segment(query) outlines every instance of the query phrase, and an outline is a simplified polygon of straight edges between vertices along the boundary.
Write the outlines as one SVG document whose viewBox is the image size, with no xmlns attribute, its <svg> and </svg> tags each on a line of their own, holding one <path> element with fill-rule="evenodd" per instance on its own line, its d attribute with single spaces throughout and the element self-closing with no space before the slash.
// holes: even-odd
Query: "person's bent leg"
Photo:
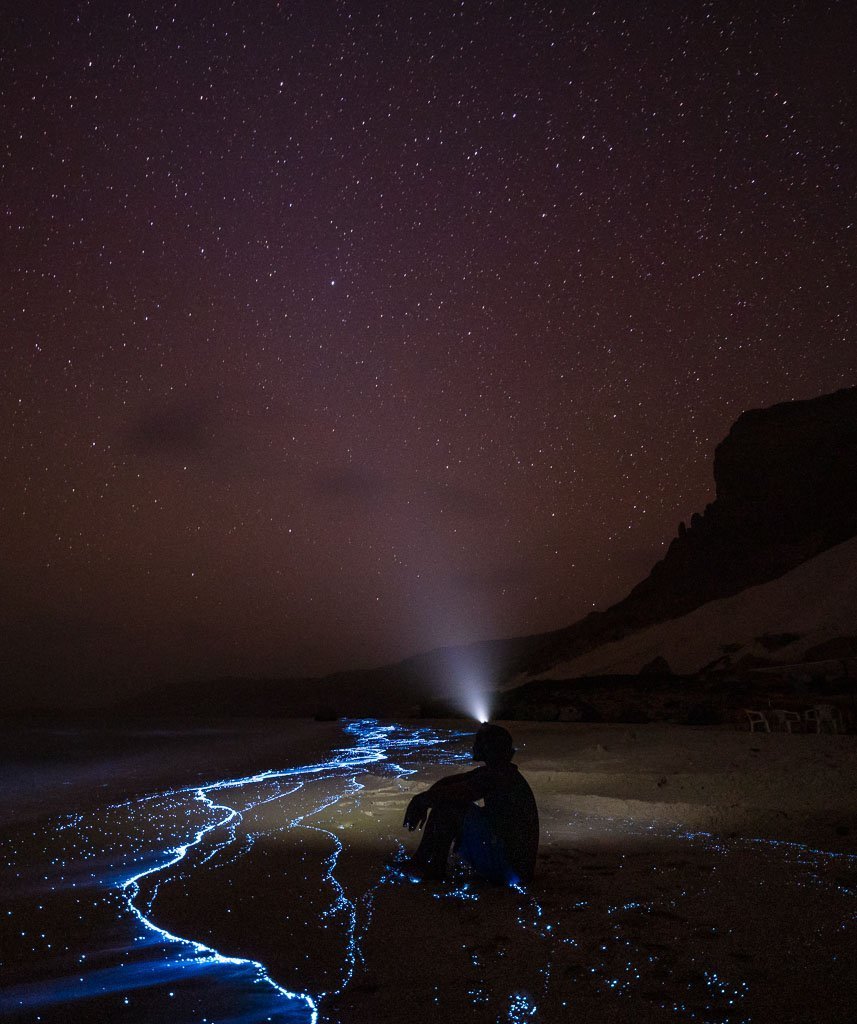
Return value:
<svg viewBox="0 0 857 1024">
<path fill-rule="evenodd" d="M 496 885 L 510 882 L 513 875 L 502 845 L 492 831 L 486 811 L 477 805 L 471 805 L 463 818 L 458 846 L 458 852 L 477 874 Z"/>
<path fill-rule="evenodd" d="M 413 857 L 413 862 L 423 868 L 426 878 L 444 879 L 448 858 L 453 843 L 460 835 L 461 827 L 470 804 L 464 803 L 439 804 L 432 809 L 425 825 L 420 843 Z"/>
</svg>

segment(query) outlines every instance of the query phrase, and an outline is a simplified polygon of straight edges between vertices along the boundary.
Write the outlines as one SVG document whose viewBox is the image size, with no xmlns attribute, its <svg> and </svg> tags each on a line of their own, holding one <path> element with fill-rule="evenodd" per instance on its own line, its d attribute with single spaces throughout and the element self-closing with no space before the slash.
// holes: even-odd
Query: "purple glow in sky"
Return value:
<svg viewBox="0 0 857 1024">
<path fill-rule="evenodd" d="M 679 522 L 712 498 L 712 451 L 741 410 L 836 389 L 855 382 L 854 303 L 853 4 L 573 5 L 442 3 L 124 4 L 97 2 L 80 7 L 31 3 L 8 15 L 0 51 L 3 207 L 0 339 L 4 372 L 0 424 L 3 674 L 15 701 L 82 701 L 152 682 L 206 675 L 305 674 L 380 663 L 441 644 L 557 628 L 623 596 L 660 556 Z"/>
</svg>

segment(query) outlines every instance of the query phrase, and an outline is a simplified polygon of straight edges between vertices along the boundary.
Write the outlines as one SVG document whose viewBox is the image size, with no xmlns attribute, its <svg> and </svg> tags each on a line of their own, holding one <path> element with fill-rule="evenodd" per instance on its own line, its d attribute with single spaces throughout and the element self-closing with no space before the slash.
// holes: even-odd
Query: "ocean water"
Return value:
<svg viewBox="0 0 857 1024">
<path fill-rule="evenodd" d="M 426 762 L 451 764 L 466 757 L 466 744 L 456 730 L 393 726 L 365 719 L 332 726 L 301 722 L 227 724 L 193 729 L 175 727 L 17 732 L 6 746 L 0 793 L 5 820 L 1 843 L 4 908 L 0 929 L 3 987 L 0 1010 L 3 1019 L 27 1021 L 134 1021 L 207 1022 L 316 1021 L 321 1000 L 349 980 L 356 954 L 357 915 L 335 875 L 343 841 L 331 830 L 313 825 L 313 818 L 359 788 L 366 771 L 401 779 Z M 292 927 L 291 946 L 313 950 L 324 935 L 327 991 L 319 991 L 300 964 L 286 970 L 288 984 L 275 979 L 267 964 L 242 953 L 241 912 L 246 932 L 255 928 L 246 906 L 260 884 L 258 871 L 225 909 L 218 888 L 205 890 L 210 909 L 197 905 L 190 935 L 163 923 L 159 903 L 167 903 L 162 894 L 200 876 L 228 878 L 230 886 L 248 863 L 258 861 L 253 819 L 263 812 L 276 817 L 276 828 L 311 837 L 313 849 L 282 871 L 278 886 L 290 889 L 302 920 Z M 225 932 L 209 925 L 224 913 L 236 913 L 236 926 Z M 221 948 L 222 933 L 232 948 Z"/>
<path fill-rule="evenodd" d="M 572 1019 L 651 1024 L 684 1021 L 700 1024 L 845 1024 L 857 999 L 857 855 L 748 835 L 725 837 L 657 824 L 638 818 L 611 818 L 572 811 L 560 785 L 539 791 L 543 844 L 536 881 L 527 891 L 484 886 L 461 873 L 439 887 L 420 883 L 387 859 L 404 855 L 401 818 L 409 790 L 468 762 L 471 734 L 447 726 L 397 725 L 367 720 L 342 723 L 253 722 L 115 730 L 40 730 L 9 735 L 0 778 L 4 824 L 0 830 L 0 1019 L 24 1022 L 297 1022 L 471 1021 L 475 1024 L 551 1024 Z M 561 776 L 574 730 L 558 730 L 547 764 Z"/>
</svg>

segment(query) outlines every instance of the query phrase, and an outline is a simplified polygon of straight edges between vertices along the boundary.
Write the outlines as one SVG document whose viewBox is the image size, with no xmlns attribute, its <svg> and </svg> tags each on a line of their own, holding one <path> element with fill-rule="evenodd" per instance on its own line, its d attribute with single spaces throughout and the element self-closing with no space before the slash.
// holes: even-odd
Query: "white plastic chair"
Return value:
<svg viewBox="0 0 857 1024">
<path fill-rule="evenodd" d="M 770 725 L 766 717 L 761 711 L 745 708 L 744 711 L 747 716 L 749 723 L 750 732 L 760 731 L 771 732 Z"/>
<path fill-rule="evenodd" d="M 801 715 L 797 712 L 785 709 L 773 709 L 771 714 L 775 720 L 777 730 L 792 733 L 796 724 L 799 730 L 802 723 Z"/>
<path fill-rule="evenodd" d="M 837 711 L 832 705 L 817 705 L 805 711 L 804 716 L 807 729 L 816 733 L 827 732 L 836 734 L 840 732 L 840 725 Z"/>
</svg>

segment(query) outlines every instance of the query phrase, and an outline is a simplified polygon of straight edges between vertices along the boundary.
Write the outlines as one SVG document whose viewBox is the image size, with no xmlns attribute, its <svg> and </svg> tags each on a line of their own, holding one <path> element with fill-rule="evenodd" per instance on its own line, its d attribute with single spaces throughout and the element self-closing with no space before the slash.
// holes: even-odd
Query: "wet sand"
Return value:
<svg viewBox="0 0 857 1024">
<path fill-rule="evenodd" d="M 26 871 L 64 845 L 58 826 L 22 824 L 7 835 L 3 857 L 17 890 L 4 934 L 3 974 L 20 998 L 13 1020 L 149 1020 L 254 1020 L 390 1021 L 556 1021 L 851 1022 L 857 997 L 857 864 L 854 819 L 857 754 L 853 737 L 756 735 L 719 730 L 514 723 L 519 763 L 536 791 L 543 827 L 537 879 L 526 893 L 468 881 L 463 868 L 445 885 L 419 883 L 383 864 L 415 843 L 400 825 L 409 794 L 463 764 L 449 762 L 466 752 L 466 738 L 430 746 L 404 742 L 386 760 L 222 788 L 207 795 L 218 810 L 176 795 L 64 821 L 79 833 L 65 851 L 69 866 Z M 262 966 L 284 991 L 311 996 L 313 1005 L 283 998 L 246 965 L 213 965 L 199 949 L 178 947 L 159 934 L 132 935 L 133 915 L 105 882 L 107 853 L 133 834 L 135 847 L 113 857 L 114 885 L 127 881 L 134 862 L 143 870 L 179 835 L 209 824 L 221 820 L 179 863 L 141 878 L 133 903 L 157 928 Z M 90 980 L 110 961 L 103 948 L 111 943 L 123 949 L 108 980 L 75 993 L 74 972 Z M 43 995 L 58 976 L 73 979 L 52 1003 Z M 81 936 L 91 943 L 97 964 L 79 961 Z"/>
</svg>

